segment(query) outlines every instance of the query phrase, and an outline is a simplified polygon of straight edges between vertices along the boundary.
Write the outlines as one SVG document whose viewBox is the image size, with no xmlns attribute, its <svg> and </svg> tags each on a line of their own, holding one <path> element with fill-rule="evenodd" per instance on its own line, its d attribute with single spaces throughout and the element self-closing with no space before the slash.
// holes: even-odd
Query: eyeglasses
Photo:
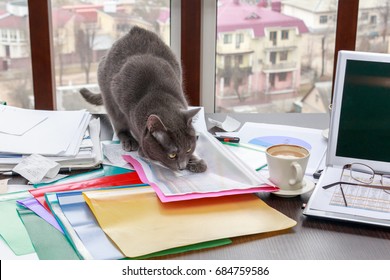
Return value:
<svg viewBox="0 0 390 280">
<path fill-rule="evenodd" d="M 339 185 L 344 203 L 347 208 L 348 205 L 347 200 L 345 195 L 344 190 L 342 185 L 346 185 L 366 187 L 376 189 L 380 189 L 390 195 L 390 174 L 382 174 L 377 172 L 369 166 L 361 163 L 345 164 L 341 175 L 340 181 L 326 185 L 321 188 L 328 189 L 335 186 Z M 352 182 L 343 181 L 343 178 L 346 176 L 345 171 L 349 170 L 349 177 L 356 182 L 350 181 Z"/>
</svg>

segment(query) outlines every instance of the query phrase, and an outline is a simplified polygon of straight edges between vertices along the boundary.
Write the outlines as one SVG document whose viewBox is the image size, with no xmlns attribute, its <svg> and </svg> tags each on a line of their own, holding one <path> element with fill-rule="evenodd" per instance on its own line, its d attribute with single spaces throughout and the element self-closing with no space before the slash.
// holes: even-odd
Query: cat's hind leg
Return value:
<svg viewBox="0 0 390 280">
<path fill-rule="evenodd" d="M 193 154 L 190 159 L 186 167 L 188 170 L 194 173 L 201 173 L 206 171 L 207 169 L 207 165 L 204 160 Z"/>
</svg>

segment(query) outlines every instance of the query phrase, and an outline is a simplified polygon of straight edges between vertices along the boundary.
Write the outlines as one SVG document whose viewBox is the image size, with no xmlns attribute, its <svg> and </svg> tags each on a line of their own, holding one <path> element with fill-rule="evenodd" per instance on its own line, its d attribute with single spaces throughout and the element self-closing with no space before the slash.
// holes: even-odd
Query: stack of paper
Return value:
<svg viewBox="0 0 390 280">
<path fill-rule="evenodd" d="M 95 166 L 101 162 L 101 154 L 99 142 L 100 122 L 95 119 L 91 120 L 91 114 L 84 110 L 76 111 L 55 111 L 33 110 L 24 109 L 8 106 L 0 105 L 0 171 L 9 171 L 26 157 L 32 154 L 37 154 L 42 155 L 60 163 L 61 167 L 72 168 L 79 168 Z"/>
</svg>

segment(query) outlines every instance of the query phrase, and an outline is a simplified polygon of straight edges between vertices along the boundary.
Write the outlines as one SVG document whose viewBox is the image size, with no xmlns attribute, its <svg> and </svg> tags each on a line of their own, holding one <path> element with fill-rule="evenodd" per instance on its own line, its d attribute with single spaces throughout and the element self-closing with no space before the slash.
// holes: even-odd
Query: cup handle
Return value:
<svg viewBox="0 0 390 280">
<path fill-rule="evenodd" d="M 295 178 L 289 180 L 289 184 L 292 185 L 294 185 L 302 181 L 298 178 L 303 178 L 302 167 L 296 162 L 294 162 L 290 164 L 295 170 Z"/>
</svg>

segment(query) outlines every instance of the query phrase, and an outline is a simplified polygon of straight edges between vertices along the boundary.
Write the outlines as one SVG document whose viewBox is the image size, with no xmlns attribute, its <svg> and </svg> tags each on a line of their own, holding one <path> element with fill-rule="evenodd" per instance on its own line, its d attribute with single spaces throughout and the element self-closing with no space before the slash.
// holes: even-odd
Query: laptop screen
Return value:
<svg viewBox="0 0 390 280">
<path fill-rule="evenodd" d="M 379 161 L 390 162 L 390 63 L 385 62 L 353 60 L 347 58 L 346 63 L 343 92 L 339 123 L 337 147 L 336 148 L 336 156 Z"/>
<path fill-rule="evenodd" d="M 332 104 L 332 109 L 327 158 L 327 165 L 334 166 L 342 166 L 349 163 L 358 162 L 368 164 L 377 171 L 390 172 L 390 55 L 374 53 L 350 51 L 339 51 L 334 93 Z"/>
</svg>

